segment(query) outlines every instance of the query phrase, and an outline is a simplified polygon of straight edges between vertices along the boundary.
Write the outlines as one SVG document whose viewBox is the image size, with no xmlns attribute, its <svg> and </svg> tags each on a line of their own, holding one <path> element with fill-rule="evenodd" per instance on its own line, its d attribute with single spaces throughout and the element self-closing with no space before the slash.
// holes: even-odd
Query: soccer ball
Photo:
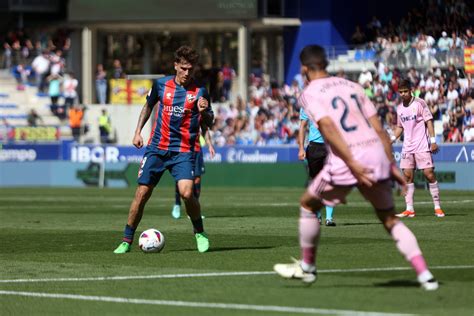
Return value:
<svg viewBox="0 0 474 316">
<path fill-rule="evenodd" d="M 164 248 L 165 244 L 165 238 L 163 234 L 159 230 L 151 228 L 146 230 L 142 232 L 139 238 L 139 246 L 142 251 L 146 253 L 155 253 L 159 252 Z"/>
</svg>

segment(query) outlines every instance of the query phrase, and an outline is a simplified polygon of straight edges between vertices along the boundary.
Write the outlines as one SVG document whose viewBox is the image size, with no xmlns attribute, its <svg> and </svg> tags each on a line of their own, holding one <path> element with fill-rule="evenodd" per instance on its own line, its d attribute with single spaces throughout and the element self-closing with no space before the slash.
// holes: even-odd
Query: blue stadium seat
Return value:
<svg viewBox="0 0 474 316">
<path fill-rule="evenodd" d="M 369 50 L 365 50 L 364 53 L 364 59 L 369 61 L 373 61 L 375 58 L 375 51 L 370 49 Z"/>
<path fill-rule="evenodd" d="M 363 56 L 363 52 L 360 50 L 356 50 L 354 57 L 354 61 L 361 61 Z"/>
</svg>

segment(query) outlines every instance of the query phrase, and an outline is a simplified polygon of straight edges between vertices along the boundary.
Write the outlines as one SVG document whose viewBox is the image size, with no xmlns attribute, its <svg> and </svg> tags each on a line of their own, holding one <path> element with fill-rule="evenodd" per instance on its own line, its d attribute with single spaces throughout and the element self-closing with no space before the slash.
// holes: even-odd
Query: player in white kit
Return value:
<svg viewBox="0 0 474 316">
<path fill-rule="evenodd" d="M 399 92 L 403 102 L 397 106 L 397 127 L 394 133 L 394 142 L 403 132 L 404 136 L 402 154 L 400 167 L 403 171 L 407 185 L 407 194 L 405 195 L 406 207 L 405 211 L 397 215 L 399 217 L 414 217 L 415 213 L 413 199 L 415 188 L 414 181 L 414 167 L 422 170 L 425 177 L 429 183 L 429 188 L 434 204 L 434 214 L 438 217 L 444 217 L 445 214 L 440 205 L 440 201 L 439 188 L 434 171 L 434 165 L 432 155 L 438 152 L 434 130 L 432 115 L 428 107 L 423 99 L 412 96 L 411 85 L 410 80 L 403 80 L 399 86 Z"/>
<path fill-rule="evenodd" d="M 395 165 L 389 138 L 382 126 L 373 105 L 367 98 L 361 86 L 355 83 L 339 77 L 330 77 L 326 71 L 328 63 L 324 49 L 316 45 L 308 45 L 300 52 L 301 71 L 309 83 L 302 93 L 299 101 L 305 111 L 321 132 L 328 146 L 329 155 L 324 168 L 312 182 L 300 200 L 299 238 L 302 258 L 290 264 L 275 264 L 274 269 L 281 277 L 299 279 L 307 283 L 315 282 L 317 273 L 316 264 L 317 249 L 320 235 L 320 225 L 316 214 L 323 205 L 333 206 L 345 202 L 345 198 L 355 185 L 362 194 L 373 206 L 379 219 L 395 241 L 398 249 L 412 266 L 422 287 L 427 290 L 437 290 L 438 283 L 429 270 L 414 235 L 395 215 L 394 204 L 392 196 L 391 179 L 395 179 L 405 189 L 405 180 Z"/>
</svg>

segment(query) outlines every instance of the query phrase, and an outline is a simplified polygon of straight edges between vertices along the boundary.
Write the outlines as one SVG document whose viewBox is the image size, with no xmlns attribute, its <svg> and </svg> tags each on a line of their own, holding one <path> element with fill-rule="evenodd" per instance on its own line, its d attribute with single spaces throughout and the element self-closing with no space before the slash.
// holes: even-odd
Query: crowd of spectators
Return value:
<svg viewBox="0 0 474 316">
<path fill-rule="evenodd" d="M 40 29 L 31 33 L 20 30 L 8 32 L 3 40 L 3 45 L 2 66 L 6 69 L 11 69 L 13 75 L 17 81 L 17 90 L 22 91 L 28 83 L 37 86 L 39 95 L 48 95 L 51 99 L 51 109 L 52 113 L 61 119 L 65 119 L 67 115 L 67 111 L 75 101 L 78 95 L 76 91 L 78 84 L 77 80 L 72 72 L 66 72 L 66 61 L 70 48 L 70 38 L 67 30 L 61 29 L 56 29 L 52 32 L 45 29 Z M 64 97 L 62 104 L 58 103 L 60 97 Z"/>
<path fill-rule="evenodd" d="M 468 28 L 472 5 L 463 0 L 431 0 L 427 1 L 419 1 L 418 5 L 407 13 L 396 26 L 391 20 L 384 25 L 375 15 L 365 28 L 358 25 L 351 38 L 352 44 L 357 48 L 355 59 L 360 60 L 379 60 L 390 66 L 396 65 L 400 68 L 435 66 L 445 66 L 449 64 L 462 65 L 464 56 L 463 47 L 474 45 L 474 40 L 472 29 Z"/>
<path fill-rule="evenodd" d="M 474 88 L 470 75 L 466 75 L 463 70 L 464 48 L 474 45 L 474 36 L 469 25 L 472 9 L 471 4 L 463 0 L 429 0 L 418 2 L 397 25 L 390 21 L 384 25 L 375 15 L 365 28 L 357 26 L 351 42 L 357 47 L 355 59 L 365 59 L 375 61 L 372 70 L 364 69 L 355 78 L 364 88 L 366 95 L 373 101 L 382 122 L 388 132 L 392 134 L 397 122 L 396 106 L 401 102 L 398 90 L 398 84 L 401 78 L 409 78 L 414 88 L 414 95 L 425 100 L 433 115 L 438 139 L 444 142 L 474 142 L 474 122 L 471 118 L 474 110 Z M 296 143 L 299 126 L 299 107 L 297 100 L 303 85 L 301 78 L 297 76 L 291 85 L 278 86 L 265 75 L 253 76 L 250 88 L 250 101 L 246 105 L 241 99 L 228 107 L 219 107 L 213 132 L 216 145 L 275 145 Z M 339 71 L 336 75 L 345 76 L 344 71 Z"/>
<path fill-rule="evenodd" d="M 391 70 L 380 62 L 376 62 L 377 71 L 373 72 L 364 69 L 356 79 L 364 88 L 365 93 L 374 104 L 381 121 L 389 134 L 394 132 L 397 122 L 396 106 L 402 103 L 398 91 L 398 84 L 402 78 L 407 78 L 412 82 L 414 96 L 424 99 L 433 115 L 438 139 L 442 142 L 449 143 L 474 141 L 474 122 L 471 118 L 474 110 L 474 85 L 470 76 L 466 76 L 463 72 L 452 65 L 445 69 L 437 67 L 423 71 L 419 71 L 413 67 L 406 71 L 402 71 L 397 68 Z M 218 106 L 216 110 L 216 123 L 213 129 L 213 138 L 217 146 L 232 145 L 273 145 L 296 144 L 299 127 L 299 111 L 300 107 L 297 100 L 302 90 L 301 78 L 296 77 L 291 85 L 279 86 L 269 81 L 267 76 L 257 77 L 253 76 L 249 90 L 250 100 L 247 104 L 240 99 L 228 106 Z M 337 75 L 345 76 L 342 72 Z"/>
<path fill-rule="evenodd" d="M 350 78 L 362 85 L 367 96 L 373 101 L 382 122 L 388 133 L 392 133 L 397 123 L 396 106 L 401 103 L 397 85 L 402 78 L 408 78 L 413 86 L 414 95 L 425 100 L 434 118 L 437 137 L 443 142 L 474 142 L 474 122 L 471 118 L 474 110 L 474 86 L 470 76 L 463 72 L 463 48 L 474 45 L 474 36 L 469 25 L 470 3 L 463 0 L 422 0 L 396 25 L 390 21 L 383 23 L 375 16 L 363 27 L 357 26 L 352 41 L 359 51 L 365 51 L 359 57 L 369 56 L 374 65 L 371 69 L 365 69 Z M 198 67 L 197 78 L 210 87 L 211 96 L 215 105 L 216 119 L 212 132 L 216 146 L 233 145 L 273 145 L 296 144 L 300 120 L 298 99 L 304 84 L 300 74 L 296 76 L 291 84 L 280 85 L 261 71 L 252 71 L 248 102 L 232 95 L 232 82 L 236 74 L 234 69 L 227 62 L 209 75 Z M 77 85 L 77 81 L 72 74 L 66 74 L 64 70 L 65 60 L 70 47 L 70 41 L 65 31 L 59 30 L 52 35 L 41 31 L 30 37 L 23 32 L 9 32 L 4 41 L 3 67 L 12 67 L 20 86 L 34 74 L 40 92 L 47 92 L 51 97 L 53 113 L 62 119 L 78 94 L 64 95 L 64 86 Z M 107 102 L 107 78 L 124 78 L 126 71 L 119 60 L 115 59 L 111 68 L 107 73 L 102 64 L 97 65 L 96 82 L 98 102 L 102 104 Z M 57 101 L 59 94 L 66 96 L 62 113 Z M 344 70 L 335 75 L 345 76 Z"/>
</svg>

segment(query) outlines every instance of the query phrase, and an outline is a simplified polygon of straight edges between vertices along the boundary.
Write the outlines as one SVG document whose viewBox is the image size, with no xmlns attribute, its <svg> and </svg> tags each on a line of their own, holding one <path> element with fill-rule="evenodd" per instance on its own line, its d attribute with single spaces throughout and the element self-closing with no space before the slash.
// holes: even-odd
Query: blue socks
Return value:
<svg viewBox="0 0 474 316">
<path fill-rule="evenodd" d="M 197 218 L 199 219 L 193 220 L 191 218 L 191 220 L 193 227 L 194 234 L 198 233 L 202 233 L 204 231 L 203 226 L 203 224 L 202 217 Z"/>
<path fill-rule="evenodd" d="M 178 187 L 178 185 L 176 182 L 175 187 L 175 205 L 181 205 L 181 199 Z"/>
<path fill-rule="evenodd" d="M 193 190 L 193 191 L 195 198 L 199 200 L 200 195 L 201 191 L 201 182 L 199 181 L 198 183 L 194 183 Z"/>
<path fill-rule="evenodd" d="M 334 208 L 330 206 L 325 206 L 326 210 L 326 220 L 332 220 L 333 218 L 333 214 Z"/>
<path fill-rule="evenodd" d="M 133 242 L 134 234 L 136 230 L 136 228 L 133 228 L 127 224 L 125 227 L 124 232 L 124 234 L 123 241 L 128 243 L 130 244 Z"/>
</svg>

